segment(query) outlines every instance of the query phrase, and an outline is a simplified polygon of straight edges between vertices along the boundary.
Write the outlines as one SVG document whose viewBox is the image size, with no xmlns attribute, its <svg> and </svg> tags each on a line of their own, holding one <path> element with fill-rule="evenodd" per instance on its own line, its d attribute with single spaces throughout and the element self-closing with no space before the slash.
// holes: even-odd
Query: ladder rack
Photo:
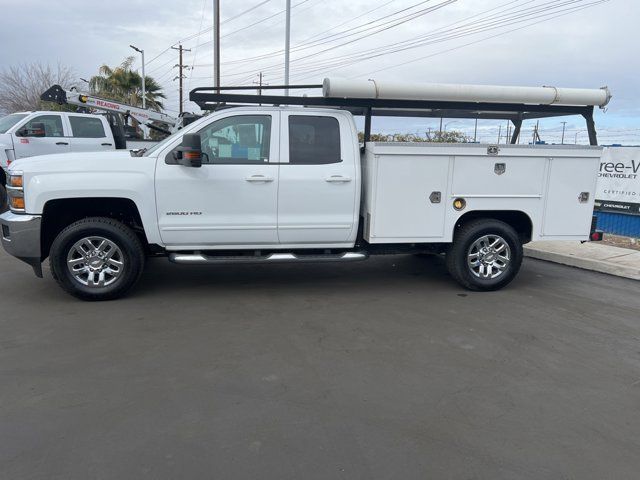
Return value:
<svg viewBox="0 0 640 480">
<path fill-rule="evenodd" d="M 404 117 L 457 118 L 507 120 L 511 121 L 515 127 L 510 143 L 516 143 L 524 120 L 574 115 L 580 115 L 585 119 L 591 145 L 597 145 L 597 138 L 593 116 L 594 106 L 584 106 L 487 102 L 443 101 L 337 97 L 310 96 L 266 95 L 243 93 L 227 93 L 255 90 L 256 86 L 226 86 L 222 87 L 203 87 L 192 89 L 189 98 L 204 110 L 216 110 L 238 106 L 255 105 L 289 105 L 334 108 L 346 110 L 355 115 L 365 116 L 364 138 L 366 143 L 370 139 L 371 123 L 371 116 Z M 304 85 L 274 85 L 262 86 L 261 90 L 322 90 L 323 84 L 308 84 Z"/>
</svg>

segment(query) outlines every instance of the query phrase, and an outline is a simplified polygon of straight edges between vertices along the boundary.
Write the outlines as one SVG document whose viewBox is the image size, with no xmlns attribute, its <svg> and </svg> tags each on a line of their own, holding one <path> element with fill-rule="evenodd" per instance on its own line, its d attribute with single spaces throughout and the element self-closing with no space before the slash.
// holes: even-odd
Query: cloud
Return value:
<svg viewBox="0 0 640 480">
<path fill-rule="evenodd" d="M 511 9 L 522 9 L 525 21 L 527 10 L 548 2 L 543 0 L 525 1 L 494 0 L 453 2 L 406 22 L 358 40 L 362 35 L 375 32 L 378 26 L 446 1 L 389 0 L 291 0 L 295 7 L 292 12 L 292 81 L 318 82 L 325 76 L 370 77 L 411 81 L 523 85 L 552 85 L 590 88 L 609 85 L 614 96 L 607 113 L 597 115 L 597 124 L 605 130 L 625 129 L 623 139 L 640 144 L 640 104 L 637 88 L 640 63 L 632 40 L 640 14 L 640 1 L 614 0 L 570 13 L 569 8 L 588 5 L 595 0 L 553 2 L 558 7 L 539 23 L 517 30 L 527 22 L 456 38 L 450 38 L 417 48 L 360 61 L 368 52 L 380 50 L 391 44 L 438 32 L 452 24 L 460 26 L 468 18 L 471 25 L 478 25 L 483 13 L 507 15 Z M 195 66 L 186 84 L 189 88 L 212 84 L 212 59 L 211 30 L 196 36 L 201 24 L 205 28 L 212 26 L 212 0 L 187 0 L 179 2 L 151 2 L 140 0 L 97 2 L 66 0 L 62 9 L 59 2 L 27 0 L 3 4 L 4 27 L 0 32 L 2 44 L 11 46 L 0 51 L 0 67 L 32 61 L 55 63 L 59 61 L 74 68 L 80 77 L 91 76 L 102 63 L 116 65 L 133 52 L 127 45 L 132 44 L 145 49 L 148 73 L 160 81 L 168 93 L 168 107 L 177 111 L 176 52 L 167 48 L 182 39 L 186 49 L 185 64 Z M 281 51 L 284 43 L 284 0 L 222 2 L 222 65 L 223 84 L 251 83 L 262 70 L 268 83 L 281 83 L 283 79 L 282 55 L 243 61 L 257 56 Z M 306 40 L 321 33 L 316 39 L 326 37 L 317 47 L 295 50 Z M 555 118 L 542 124 L 554 136 L 560 122 Z M 352 55 L 352 60 L 336 67 L 335 58 Z M 571 119 L 571 127 L 577 131 L 581 128 L 579 120 Z"/>
</svg>

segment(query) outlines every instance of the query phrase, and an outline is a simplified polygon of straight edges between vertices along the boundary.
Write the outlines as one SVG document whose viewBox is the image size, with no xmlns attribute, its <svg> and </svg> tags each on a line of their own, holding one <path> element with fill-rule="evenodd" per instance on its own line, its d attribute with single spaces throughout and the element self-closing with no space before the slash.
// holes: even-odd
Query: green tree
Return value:
<svg viewBox="0 0 640 480">
<path fill-rule="evenodd" d="M 425 133 L 425 137 L 418 134 L 400 134 L 400 133 L 385 135 L 387 134 L 371 134 L 371 141 L 378 142 L 423 142 L 446 143 L 465 143 L 470 141 L 470 138 L 466 136 L 463 132 L 453 130 L 440 132 L 438 131 L 431 133 Z M 359 132 L 358 137 L 360 142 L 363 142 L 364 136 L 363 132 Z"/>
<path fill-rule="evenodd" d="M 125 59 L 120 65 L 113 67 L 104 64 L 98 69 L 98 74 L 90 78 L 89 85 L 92 94 L 127 103 L 134 106 L 142 106 L 142 79 L 141 75 L 131 69 L 134 59 L 133 55 Z M 162 91 L 162 87 L 151 77 L 145 75 L 146 102 L 147 108 L 159 111 L 163 108 L 162 99 L 167 98 Z"/>
</svg>

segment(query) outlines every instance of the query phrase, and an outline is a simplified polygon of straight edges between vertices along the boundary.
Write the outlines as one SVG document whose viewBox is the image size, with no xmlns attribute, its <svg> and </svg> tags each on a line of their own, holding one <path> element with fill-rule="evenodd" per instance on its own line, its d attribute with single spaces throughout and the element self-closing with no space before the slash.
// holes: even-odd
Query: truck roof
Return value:
<svg viewBox="0 0 640 480">
<path fill-rule="evenodd" d="M 346 111 L 338 108 L 322 107 L 307 107 L 301 106 L 281 105 L 277 106 L 271 105 L 257 105 L 253 106 L 229 106 L 218 111 L 230 110 L 239 111 L 254 111 L 258 110 L 273 111 L 288 111 L 303 112 L 340 114 L 344 115 Z"/>
<path fill-rule="evenodd" d="M 95 116 L 97 116 L 95 114 L 87 113 L 76 112 L 64 111 L 51 111 L 41 110 L 37 110 L 35 111 L 31 111 L 13 112 L 13 114 L 21 114 L 25 115 L 38 114 L 59 114 L 64 113 L 76 115 Z"/>
</svg>

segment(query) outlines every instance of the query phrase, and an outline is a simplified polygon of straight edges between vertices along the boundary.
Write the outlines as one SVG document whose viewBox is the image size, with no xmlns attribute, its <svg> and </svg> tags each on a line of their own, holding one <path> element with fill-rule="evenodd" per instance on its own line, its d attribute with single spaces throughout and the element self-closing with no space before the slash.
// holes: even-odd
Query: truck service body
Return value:
<svg viewBox="0 0 640 480">
<path fill-rule="evenodd" d="M 13 162 L 9 168 L 11 210 L 0 217 L 3 248 L 31 265 L 41 277 L 41 262 L 49 256 L 53 276 L 67 292 L 84 299 L 108 299 L 123 295 L 138 279 L 147 255 L 167 255 L 172 262 L 192 264 L 352 261 L 383 253 L 446 253 L 448 270 L 461 285 L 474 290 L 495 290 L 509 283 L 520 267 L 523 243 L 533 240 L 588 240 L 593 232 L 592 217 L 596 178 L 602 149 L 596 146 L 566 146 L 400 143 L 367 143 L 361 147 L 353 115 L 345 109 L 255 105 L 220 109 L 192 123 L 138 157 L 125 152 L 86 152 L 34 157 Z"/>
</svg>

